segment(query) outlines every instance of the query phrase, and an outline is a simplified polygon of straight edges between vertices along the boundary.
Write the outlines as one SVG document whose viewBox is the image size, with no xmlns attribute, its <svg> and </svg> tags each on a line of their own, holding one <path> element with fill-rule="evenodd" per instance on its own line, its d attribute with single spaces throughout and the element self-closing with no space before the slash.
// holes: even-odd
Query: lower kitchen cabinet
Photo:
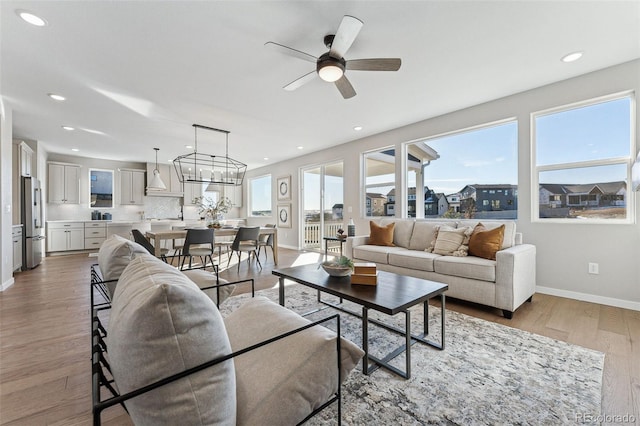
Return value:
<svg viewBox="0 0 640 426">
<path fill-rule="evenodd" d="M 101 245 L 106 239 L 107 222 L 84 222 L 84 249 L 99 249 Z"/>
<path fill-rule="evenodd" d="M 17 226 L 13 226 L 12 230 L 13 252 L 13 272 L 22 268 L 23 260 L 23 255 L 22 251 L 23 243 L 23 232 L 22 225 Z"/>
<path fill-rule="evenodd" d="M 47 251 L 50 252 L 76 250 L 85 250 L 85 231 L 84 222 L 48 222 L 47 227 Z"/>
</svg>

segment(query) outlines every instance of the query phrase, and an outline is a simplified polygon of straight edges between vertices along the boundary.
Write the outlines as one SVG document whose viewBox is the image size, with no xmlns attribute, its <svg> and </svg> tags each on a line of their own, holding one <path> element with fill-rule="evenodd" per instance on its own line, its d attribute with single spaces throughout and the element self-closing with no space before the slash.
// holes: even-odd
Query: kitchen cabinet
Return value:
<svg viewBox="0 0 640 426">
<path fill-rule="evenodd" d="M 49 181 L 48 202 L 55 204 L 79 204 L 79 196 L 80 166 L 75 164 L 55 163 L 49 163 L 48 183 Z"/>
<path fill-rule="evenodd" d="M 121 184 L 120 201 L 120 205 L 144 205 L 145 175 L 145 170 L 128 170 L 124 169 L 120 171 Z"/>
<path fill-rule="evenodd" d="M 106 237 L 107 223 L 103 222 L 95 221 L 97 222 L 84 222 L 84 249 L 99 249 L 102 243 L 105 241 Z"/>
<path fill-rule="evenodd" d="M 162 191 L 147 191 L 147 196 L 183 197 L 183 187 L 173 164 L 158 164 L 158 171 L 160 172 L 160 176 L 167 189 Z M 155 163 L 147 163 L 147 179 L 150 180 L 153 176 L 153 172 L 155 168 Z"/>
<path fill-rule="evenodd" d="M 47 222 L 47 252 L 78 250 L 84 250 L 85 246 L 85 231 L 84 222 L 80 221 L 81 222 Z"/>
<path fill-rule="evenodd" d="M 203 184 L 199 183 L 184 183 L 184 197 L 183 206 L 194 206 L 198 205 L 195 198 L 202 197 L 203 193 Z"/>
<path fill-rule="evenodd" d="M 23 232 L 22 225 L 12 226 L 13 255 L 13 271 L 21 270 L 23 261 L 22 262 L 23 256 L 22 250 L 23 244 Z"/>
<path fill-rule="evenodd" d="M 33 150 L 24 142 L 19 143 L 19 149 L 18 153 L 19 157 L 19 170 L 21 176 L 30 177 L 32 176 L 32 168 Z"/>
<path fill-rule="evenodd" d="M 216 191 L 222 196 L 229 198 L 233 207 L 242 207 L 242 186 L 228 185 L 211 185 L 207 187 L 207 191 L 210 192 Z"/>
</svg>

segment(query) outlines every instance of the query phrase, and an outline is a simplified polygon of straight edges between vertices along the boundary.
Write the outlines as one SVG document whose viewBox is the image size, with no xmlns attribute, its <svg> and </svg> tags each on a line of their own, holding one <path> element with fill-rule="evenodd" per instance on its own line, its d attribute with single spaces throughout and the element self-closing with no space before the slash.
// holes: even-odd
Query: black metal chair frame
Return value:
<svg viewBox="0 0 640 426">
<path fill-rule="evenodd" d="M 315 326 L 332 321 L 336 322 L 336 353 L 338 389 L 326 402 L 312 412 L 298 424 L 301 425 L 326 408 L 337 401 L 337 408 L 338 424 L 341 425 L 341 384 L 342 380 L 340 363 L 341 341 L 340 314 L 329 316 L 275 337 L 266 340 L 230 354 L 219 357 L 167 377 L 122 395 L 116 390 L 117 386 L 111 373 L 111 368 L 107 358 L 108 353 L 106 342 L 107 330 L 102 326 L 99 316 L 99 312 L 110 309 L 110 305 L 94 305 L 93 290 L 91 294 L 92 312 L 91 337 L 92 359 L 92 403 L 93 425 L 101 425 L 101 412 L 115 405 L 121 405 L 128 413 L 125 402 L 130 399 L 228 360 L 301 332 Z M 203 288 L 203 290 L 251 281 L 252 285 L 252 297 L 255 297 L 254 280 L 249 279 L 230 283 L 225 283 Z M 101 397 L 101 390 L 104 387 L 113 395 L 103 401 Z"/>
</svg>

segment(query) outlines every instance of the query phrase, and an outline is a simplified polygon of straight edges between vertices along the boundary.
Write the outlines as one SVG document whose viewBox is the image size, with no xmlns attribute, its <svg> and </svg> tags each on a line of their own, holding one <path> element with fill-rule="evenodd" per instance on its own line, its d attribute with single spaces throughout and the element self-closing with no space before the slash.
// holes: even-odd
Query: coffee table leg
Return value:
<svg viewBox="0 0 640 426">
<path fill-rule="evenodd" d="M 406 349 L 405 353 L 406 357 L 406 363 L 405 367 L 406 377 L 404 378 L 409 379 L 411 376 L 411 345 L 412 347 L 411 340 L 411 330 L 410 315 L 410 311 L 406 309 L 405 314 L 405 325 Z"/>
<path fill-rule="evenodd" d="M 441 299 L 441 349 L 444 350 L 445 346 L 445 294 L 443 293 L 440 295 Z"/>
<path fill-rule="evenodd" d="M 429 333 L 429 302 L 427 299 L 423 304 L 423 332 L 426 337 Z"/>
<path fill-rule="evenodd" d="M 362 362 L 362 366 L 363 374 L 367 375 L 369 374 L 368 345 L 368 308 L 364 307 L 362 309 L 362 341 L 364 354 Z"/>
<path fill-rule="evenodd" d="M 285 284 L 285 280 L 283 277 L 279 277 L 279 304 L 282 306 L 284 306 L 285 302 L 284 298 L 285 296 L 284 292 Z"/>
</svg>

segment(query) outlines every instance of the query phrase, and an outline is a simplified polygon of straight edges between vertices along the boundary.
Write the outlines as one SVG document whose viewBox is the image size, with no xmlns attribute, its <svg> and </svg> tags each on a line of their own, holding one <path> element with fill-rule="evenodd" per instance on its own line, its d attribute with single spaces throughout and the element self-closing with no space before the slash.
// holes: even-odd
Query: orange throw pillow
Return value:
<svg viewBox="0 0 640 426">
<path fill-rule="evenodd" d="M 490 230 L 486 230 L 485 226 L 481 223 L 478 223 L 474 229 L 469 241 L 469 248 L 468 253 L 469 255 L 488 259 L 492 260 L 496 260 L 496 253 L 501 249 L 503 241 L 505 228 L 504 224 L 499 227 Z"/>
<path fill-rule="evenodd" d="M 370 221 L 370 233 L 369 240 L 368 244 L 374 245 L 385 246 L 394 246 L 393 241 L 393 234 L 394 230 L 395 222 L 389 224 L 385 226 L 381 226 L 374 222 L 375 221 Z"/>
</svg>

